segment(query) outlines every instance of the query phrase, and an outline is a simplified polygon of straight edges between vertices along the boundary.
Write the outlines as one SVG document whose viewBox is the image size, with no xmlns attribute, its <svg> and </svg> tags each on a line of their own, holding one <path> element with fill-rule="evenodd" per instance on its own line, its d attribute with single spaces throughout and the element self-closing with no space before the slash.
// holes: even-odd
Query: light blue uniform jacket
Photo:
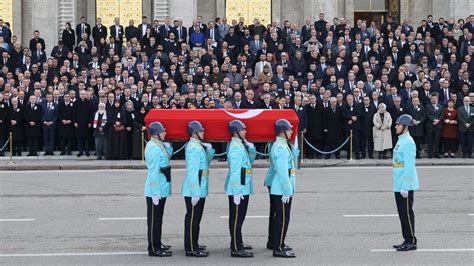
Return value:
<svg viewBox="0 0 474 266">
<path fill-rule="evenodd" d="M 229 171 L 226 179 L 224 187 L 226 194 L 230 196 L 242 194 L 243 195 L 249 195 L 253 194 L 252 165 L 255 159 L 256 155 L 256 148 L 254 147 L 248 149 L 248 151 L 240 138 L 232 138 L 232 139 L 229 145 L 227 154 Z"/>
<path fill-rule="evenodd" d="M 299 150 L 295 148 L 290 149 L 286 139 L 279 137 L 277 137 L 275 142 L 272 145 L 270 149 L 270 157 L 271 163 L 265 181 L 265 186 L 270 187 L 270 194 L 275 195 L 284 195 L 289 196 L 295 194 L 295 160 L 297 160 L 299 154 Z"/>
<path fill-rule="evenodd" d="M 145 158 L 148 171 L 144 190 L 144 195 L 147 197 L 160 196 L 161 198 L 168 197 L 171 193 L 172 185 L 171 187 L 171 182 L 167 182 L 165 175 L 160 171 L 161 168 L 170 166 L 170 158 L 173 152 L 173 148 L 170 146 L 169 148 L 165 148 L 162 142 L 157 139 L 151 138 L 149 142 L 146 144 L 145 153 Z"/>
<path fill-rule="evenodd" d="M 215 153 L 215 150 L 211 148 L 206 150 L 202 145 L 201 141 L 191 137 L 185 148 L 186 170 L 186 175 L 183 182 L 182 189 L 182 195 L 186 197 L 206 197 L 208 193 L 209 165 Z M 202 169 L 201 181 L 199 178 L 199 173 Z"/>
<path fill-rule="evenodd" d="M 408 132 L 399 136 L 398 141 L 394 149 L 393 164 L 393 192 L 400 192 L 400 190 L 418 190 L 419 186 L 417 172 L 415 167 L 416 161 L 416 146 L 414 141 Z"/>
</svg>

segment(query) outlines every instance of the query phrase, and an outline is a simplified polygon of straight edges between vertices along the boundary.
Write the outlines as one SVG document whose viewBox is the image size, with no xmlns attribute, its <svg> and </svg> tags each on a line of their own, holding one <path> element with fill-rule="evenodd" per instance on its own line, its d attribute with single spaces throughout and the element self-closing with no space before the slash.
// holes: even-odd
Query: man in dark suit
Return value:
<svg viewBox="0 0 474 266">
<path fill-rule="evenodd" d="M 151 30 L 152 28 L 151 24 L 149 24 L 146 16 L 143 16 L 142 18 L 142 22 L 138 27 L 139 35 L 138 39 L 140 39 L 146 34 L 146 30 L 149 29 Z"/>
<path fill-rule="evenodd" d="M 12 59 L 9 55 L 7 51 L 3 51 L 2 54 L 2 56 L 0 60 L 0 68 L 3 68 L 3 66 L 7 66 L 8 70 L 11 71 L 12 71 L 14 67 L 14 63 Z"/>
<path fill-rule="evenodd" d="M 110 36 L 113 36 L 117 45 L 122 45 L 123 41 L 124 31 L 124 29 L 122 25 L 120 25 L 120 20 L 119 18 L 115 18 L 114 23 L 114 25 L 110 26 Z"/>
<path fill-rule="evenodd" d="M 159 28 L 160 39 L 161 41 L 159 42 L 163 42 L 166 38 L 168 38 L 169 33 L 172 31 L 173 27 L 171 24 L 171 20 L 168 16 L 165 20 L 165 24 L 161 25 Z"/>
<path fill-rule="evenodd" d="M 107 39 L 107 27 L 102 24 L 101 18 L 97 18 L 96 23 L 92 30 L 92 35 L 94 42 L 94 46 L 97 46 L 102 38 L 105 40 Z"/>
<path fill-rule="evenodd" d="M 411 104 L 407 104 L 406 113 L 412 116 L 413 122 L 413 126 L 410 127 L 410 134 L 413 138 L 415 142 L 416 146 L 416 158 L 420 159 L 421 157 L 420 153 L 421 149 L 421 145 L 424 135 L 424 126 L 426 118 L 426 114 L 425 107 L 420 103 L 419 98 L 412 98 Z"/>
<path fill-rule="evenodd" d="M 325 145 L 324 144 L 325 134 L 323 130 L 323 116 L 324 108 L 322 103 L 318 102 L 316 96 L 313 94 L 308 97 L 309 103 L 305 107 L 307 123 L 307 131 L 305 135 L 306 139 L 315 147 L 320 150 L 323 150 Z M 310 159 L 314 158 L 321 159 L 321 154 L 315 151 L 308 146 L 306 156 Z"/>
<path fill-rule="evenodd" d="M 79 157 L 83 155 L 85 150 L 86 156 L 89 156 L 89 142 L 91 135 L 90 129 L 92 125 L 92 121 L 93 109 L 90 101 L 86 97 L 86 91 L 81 89 L 79 99 L 75 103 L 73 120 L 75 129 L 75 135 L 79 152 L 77 156 Z"/>
<path fill-rule="evenodd" d="M 175 36 L 178 42 L 181 43 L 186 42 L 187 38 L 187 28 L 182 26 L 183 22 L 180 18 L 179 20 L 178 18 L 176 27 L 174 27 L 173 31 L 175 32 Z"/>
<path fill-rule="evenodd" d="M 369 96 L 366 95 L 363 99 L 363 102 L 361 114 L 361 146 L 360 151 L 361 149 L 361 155 L 362 159 L 366 159 L 366 153 L 370 159 L 373 159 L 374 142 L 373 139 L 373 125 L 374 127 L 373 120 L 374 115 L 377 111 L 377 109 L 371 102 Z M 367 148 L 367 153 L 365 152 Z"/>
<path fill-rule="evenodd" d="M 271 97 L 270 93 L 266 92 L 263 92 L 261 96 L 261 102 L 259 106 L 260 109 L 276 109 L 276 108 L 275 104 L 271 102 Z"/>
<path fill-rule="evenodd" d="M 87 22 L 86 24 L 86 19 L 83 15 L 80 19 L 80 23 L 76 25 L 76 35 L 77 45 L 82 39 L 82 37 L 85 32 L 87 35 L 87 40 L 89 40 L 89 38 L 91 35 L 91 27 Z"/>
<path fill-rule="evenodd" d="M 338 107 L 338 103 L 336 97 L 331 97 L 329 107 L 324 109 L 323 114 L 323 124 L 325 136 L 326 151 L 331 151 L 335 149 L 342 144 L 344 136 L 344 128 L 343 119 L 342 108 Z M 335 151 L 335 158 L 340 160 L 340 150 Z M 328 160 L 331 155 L 329 154 L 324 157 Z"/>
<path fill-rule="evenodd" d="M 54 142 L 55 140 L 55 134 L 58 112 L 58 107 L 53 101 L 53 95 L 49 93 L 46 96 L 46 100 L 43 104 L 42 108 L 43 136 L 44 148 L 45 152 L 44 155 L 53 155 L 53 150 L 55 146 Z"/>
<path fill-rule="evenodd" d="M 36 103 L 36 98 L 33 94 L 29 98 L 29 103 L 26 107 L 25 114 L 25 119 L 26 125 L 25 130 L 26 136 L 28 140 L 28 152 L 29 150 L 28 156 L 37 156 L 38 147 L 39 143 L 39 140 L 41 136 L 42 110 L 41 105 Z"/>
<path fill-rule="evenodd" d="M 32 52 L 32 63 L 40 65 L 46 62 L 46 60 L 47 60 L 45 51 L 42 49 L 41 44 L 41 43 L 37 43 L 37 46 L 34 52 Z"/>
<path fill-rule="evenodd" d="M 34 33 L 34 38 L 31 39 L 29 43 L 29 49 L 33 52 L 35 52 L 36 51 L 38 47 L 37 44 L 39 43 L 41 44 L 41 48 L 43 51 L 47 48 L 46 47 L 44 39 L 40 38 L 40 32 L 37 30 L 35 30 Z"/>
<path fill-rule="evenodd" d="M 352 93 L 346 96 L 346 103 L 343 107 L 343 118 L 345 123 L 345 127 L 346 137 L 350 136 L 350 132 L 352 131 L 352 146 L 353 144 L 352 150 L 355 154 L 356 159 L 360 159 L 360 152 L 359 148 L 360 134 L 361 125 L 360 121 L 361 113 L 360 105 L 354 103 L 353 97 Z M 350 159 L 352 157 L 350 153 L 351 153 L 350 141 L 349 141 L 346 148 L 347 154 L 347 159 Z"/>
<path fill-rule="evenodd" d="M 428 157 L 431 158 L 434 156 L 436 158 L 441 158 L 439 155 L 439 143 L 441 135 L 442 124 L 443 116 L 443 106 L 438 103 L 439 94 L 435 92 L 431 95 L 430 100 L 431 98 L 431 103 L 426 106 L 426 120 L 425 124 L 427 132 L 427 136 L 426 136 L 428 148 Z"/>
<path fill-rule="evenodd" d="M 125 33 L 126 41 L 128 41 L 132 39 L 133 38 L 137 38 L 138 41 L 141 36 L 139 36 L 139 30 L 138 28 L 134 26 L 134 21 L 132 20 L 129 21 L 129 27 L 128 25 L 125 29 Z"/>
<path fill-rule="evenodd" d="M 294 102 L 294 108 L 293 108 L 298 116 L 299 120 L 298 130 L 300 134 L 303 133 L 304 135 L 307 131 L 307 112 L 305 108 L 302 104 L 302 99 L 300 94 L 299 96 L 295 97 Z M 302 135 L 298 136 L 301 137 L 301 136 Z"/>
<path fill-rule="evenodd" d="M 241 108 L 242 109 L 256 109 L 258 108 L 259 104 L 254 98 L 254 91 L 252 90 L 247 90 L 245 93 L 245 98 L 242 103 Z"/>
<path fill-rule="evenodd" d="M 58 136 L 60 140 L 60 145 L 61 155 L 71 155 L 72 145 L 72 141 L 74 134 L 73 116 L 74 112 L 74 102 L 70 101 L 70 97 L 68 93 L 63 95 L 63 101 L 60 102 L 58 108 Z"/>
<path fill-rule="evenodd" d="M 208 25 L 208 28 L 205 34 L 206 34 L 206 39 L 210 38 L 211 40 L 212 38 L 213 42 L 218 42 L 220 38 L 218 26 L 217 28 L 212 20 Z"/>
<path fill-rule="evenodd" d="M 462 101 L 463 101 L 463 105 L 458 108 L 458 117 L 459 129 L 460 141 L 463 158 L 472 158 L 472 148 L 474 141 L 474 107 L 470 106 L 471 102 L 469 96 L 465 96 Z"/>
<path fill-rule="evenodd" d="M 62 40 L 60 40 L 59 42 L 58 40 L 58 45 L 54 47 L 51 53 L 51 56 L 55 58 L 57 58 L 61 65 L 63 61 L 67 58 L 67 54 L 68 54 L 70 50 L 65 46 Z"/>
</svg>

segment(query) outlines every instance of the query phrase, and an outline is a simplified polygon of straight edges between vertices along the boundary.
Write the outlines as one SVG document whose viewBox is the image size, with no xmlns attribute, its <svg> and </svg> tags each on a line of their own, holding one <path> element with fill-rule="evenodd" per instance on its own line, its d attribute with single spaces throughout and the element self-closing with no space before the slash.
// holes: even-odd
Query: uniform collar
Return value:
<svg viewBox="0 0 474 266">
<path fill-rule="evenodd" d="M 282 142 L 286 144 L 287 142 L 287 140 L 285 138 L 277 136 L 276 138 L 276 142 Z"/>
<path fill-rule="evenodd" d="M 201 141 L 195 138 L 190 138 L 189 142 L 193 142 L 199 144 L 201 144 Z"/>
<path fill-rule="evenodd" d="M 232 142 L 236 142 L 241 144 L 242 142 L 242 140 L 240 138 L 236 137 L 232 137 L 232 141 L 231 139 Z"/>
<path fill-rule="evenodd" d="M 404 133 L 399 136 L 399 139 L 404 138 L 408 138 L 410 136 L 409 131 L 408 131 Z"/>
</svg>

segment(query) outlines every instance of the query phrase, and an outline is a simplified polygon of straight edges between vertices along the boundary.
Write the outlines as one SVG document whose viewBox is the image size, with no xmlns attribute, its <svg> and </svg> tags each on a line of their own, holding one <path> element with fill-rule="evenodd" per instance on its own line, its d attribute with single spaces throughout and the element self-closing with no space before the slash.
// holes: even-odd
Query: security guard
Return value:
<svg viewBox="0 0 474 266">
<path fill-rule="evenodd" d="M 410 115 L 404 114 L 399 117 L 396 123 L 396 132 L 398 135 L 398 141 L 394 149 L 393 164 L 393 188 L 403 235 L 404 241 L 402 244 L 392 246 L 398 251 L 402 251 L 417 250 L 417 239 L 415 236 L 415 218 L 413 210 L 414 193 L 419 187 L 417 172 L 415 167 L 416 147 L 414 140 L 410 135 L 408 127 L 413 125 L 413 120 Z"/>
<path fill-rule="evenodd" d="M 209 253 L 205 250 L 206 246 L 201 246 L 198 244 L 199 236 L 199 228 L 204 208 L 205 200 L 208 194 L 209 165 L 215 153 L 211 144 L 202 142 L 204 135 L 204 129 L 202 125 L 199 121 L 191 121 L 188 125 L 188 131 L 190 139 L 185 148 L 186 172 L 182 188 L 182 194 L 184 197 L 187 211 L 185 217 L 185 246 L 186 256 L 201 257 L 207 257 Z"/>
<path fill-rule="evenodd" d="M 270 150 L 270 156 L 271 164 L 265 180 L 265 185 L 269 188 L 270 194 L 270 208 L 269 231 L 269 242 L 266 247 L 273 249 L 273 256 L 278 257 L 295 258 L 295 254 L 291 252 L 291 248 L 285 245 L 285 239 L 289 223 L 292 198 L 295 192 L 295 160 L 297 160 L 299 154 L 299 150 L 291 146 L 288 142 L 293 132 L 291 124 L 285 119 L 280 119 L 275 122 L 276 141 L 273 144 Z"/>
<path fill-rule="evenodd" d="M 254 145 L 246 140 L 246 127 L 244 123 L 238 120 L 234 120 L 229 123 L 228 128 L 229 132 L 232 137 L 228 150 L 228 162 L 229 170 L 225 184 L 225 189 L 229 202 L 229 228 L 231 236 L 231 257 L 253 257 L 253 253 L 246 251 L 252 249 L 252 247 L 243 243 L 241 230 L 247 211 L 249 200 L 249 196 L 253 194 L 252 171 L 252 165 L 256 155 L 256 149 Z"/>
<path fill-rule="evenodd" d="M 166 130 L 160 122 L 154 122 L 149 125 L 148 131 L 151 138 L 147 144 L 145 150 L 145 157 L 148 170 L 147 178 L 145 183 L 144 194 L 146 198 L 147 206 L 148 244 L 148 252 L 149 256 L 167 257 L 171 256 L 170 246 L 165 245 L 161 243 L 163 213 L 167 197 L 171 195 L 171 177 L 170 158 L 173 152 L 171 145 L 164 141 L 166 134 Z"/>
</svg>

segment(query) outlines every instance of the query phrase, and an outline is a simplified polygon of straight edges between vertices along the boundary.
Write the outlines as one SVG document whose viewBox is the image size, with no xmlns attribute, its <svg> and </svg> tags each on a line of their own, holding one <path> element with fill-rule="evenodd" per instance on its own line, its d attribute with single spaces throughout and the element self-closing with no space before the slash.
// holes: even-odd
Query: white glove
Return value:
<svg viewBox="0 0 474 266">
<path fill-rule="evenodd" d="M 283 203 L 289 203 L 290 199 L 291 196 L 287 195 L 283 195 L 281 200 L 282 200 Z"/>
<path fill-rule="evenodd" d="M 240 205 L 241 199 L 244 199 L 244 196 L 242 194 L 238 194 L 233 196 L 233 200 L 235 205 Z"/>
<path fill-rule="evenodd" d="M 212 147 L 213 146 L 209 143 L 204 143 L 203 141 L 202 145 L 207 149 L 211 149 Z"/>
<path fill-rule="evenodd" d="M 160 196 L 153 196 L 152 199 L 153 203 L 155 206 L 159 205 L 159 202 L 161 198 Z"/>
<path fill-rule="evenodd" d="M 245 140 L 245 145 L 249 148 L 253 148 L 256 146 L 254 144 L 250 142 Z"/>
<path fill-rule="evenodd" d="M 171 146 L 172 145 L 168 142 L 163 142 L 164 147 L 166 148 L 170 148 Z"/>
<path fill-rule="evenodd" d="M 400 190 L 400 194 L 401 194 L 403 198 L 407 198 L 409 194 L 409 191 L 405 190 Z"/>
<path fill-rule="evenodd" d="M 201 197 L 192 197 L 191 202 L 192 206 L 194 206 L 199 202 L 200 198 Z"/>
</svg>

